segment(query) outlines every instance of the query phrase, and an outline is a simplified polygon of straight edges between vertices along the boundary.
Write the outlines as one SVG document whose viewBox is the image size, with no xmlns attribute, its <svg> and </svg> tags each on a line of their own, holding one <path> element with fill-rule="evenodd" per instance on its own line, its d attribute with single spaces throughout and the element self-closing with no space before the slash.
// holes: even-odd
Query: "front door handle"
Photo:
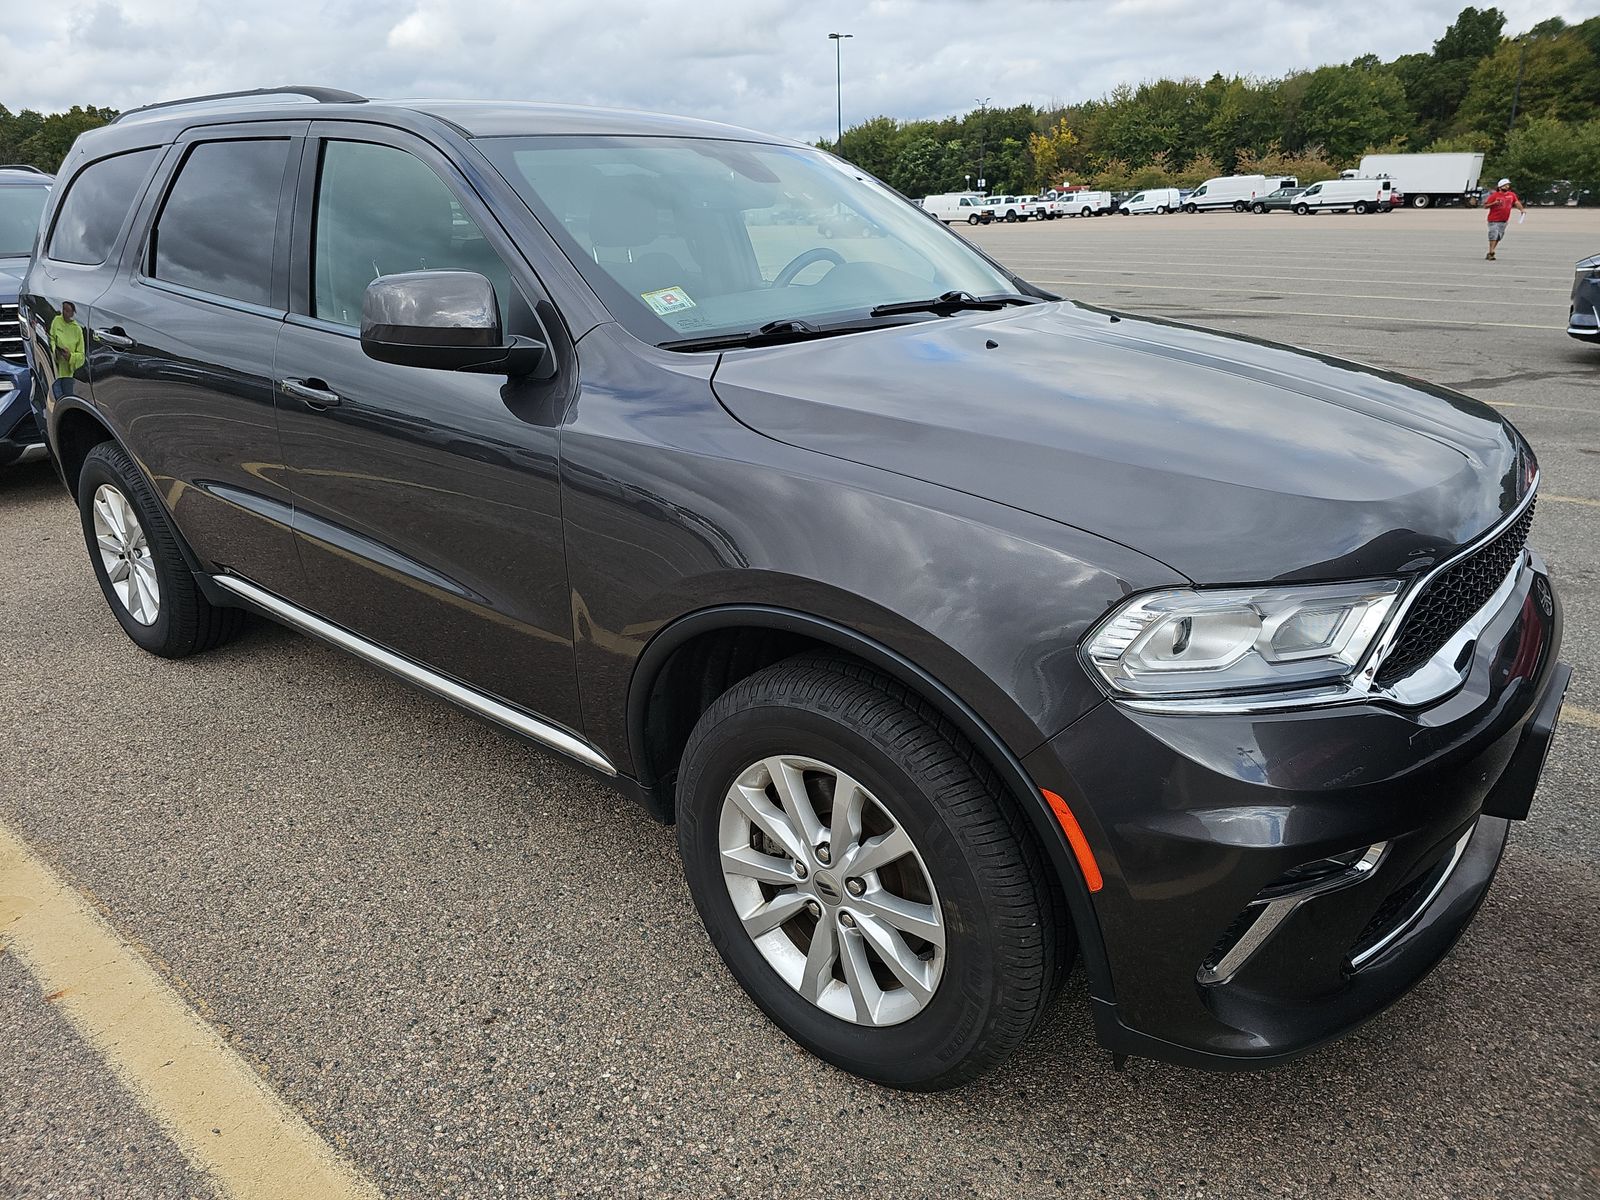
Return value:
<svg viewBox="0 0 1600 1200">
<path fill-rule="evenodd" d="M 97 329 L 93 331 L 97 340 L 111 347 L 122 349 L 132 349 L 136 344 L 135 339 L 127 335 L 120 326 L 114 326 L 108 329 Z"/>
<path fill-rule="evenodd" d="M 313 409 L 321 410 L 341 405 L 341 396 L 326 387 L 321 380 L 290 379 L 280 380 L 280 386 L 283 392 L 300 400 Z"/>
</svg>

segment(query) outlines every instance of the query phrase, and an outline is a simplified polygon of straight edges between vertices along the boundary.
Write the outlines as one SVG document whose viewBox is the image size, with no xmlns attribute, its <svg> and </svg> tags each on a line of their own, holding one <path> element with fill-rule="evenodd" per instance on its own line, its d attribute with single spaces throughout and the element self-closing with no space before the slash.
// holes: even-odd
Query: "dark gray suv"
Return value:
<svg viewBox="0 0 1600 1200">
<path fill-rule="evenodd" d="M 1525 440 L 1496 411 L 1461 395 L 1341 360 L 1065 301 L 1022 280 L 858 170 L 818 150 L 735 128 L 658 116 L 517 103 L 381 102 L 313 87 L 153 106 L 80 138 L 64 167 L 23 292 L 51 451 L 81 511 L 88 557 L 117 621 L 139 647 L 173 657 L 217 646 L 253 610 L 322 638 L 574 760 L 677 829 L 688 883 L 713 944 L 750 995 L 786 1033 L 834 1064 L 901 1088 L 950 1087 L 996 1064 L 1029 1034 L 1078 960 L 1105 1047 L 1212 1067 L 1269 1064 L 1336 1036 L 1396 1000 L 1446 953 L 1487 891 L 1512 822 L 1527 814 L 1565 686 L 1558 603 L 1529 537 L 1539 470 Z M 826 238 L 817 227 L 844 215 L 878 236 Z"/>
</svg>

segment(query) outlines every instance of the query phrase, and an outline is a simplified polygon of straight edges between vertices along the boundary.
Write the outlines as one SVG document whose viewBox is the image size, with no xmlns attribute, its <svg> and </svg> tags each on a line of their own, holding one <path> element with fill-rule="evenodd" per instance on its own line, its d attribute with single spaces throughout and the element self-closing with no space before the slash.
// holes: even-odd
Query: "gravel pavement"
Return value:
<svg viewBox="0 0 1600 1200">
<path fill-rule="evenodd" d="M 264 623 L 212 655 L 171 663 L 139 653 L 108 614 L 87 567 L 74 511 L 44 466 L 0 476 L 0 513 L 10 569 L 0 575 L 1 818 L 80 888 L 277 1090 L 385 1193 L 396 1197 L 635 1196 L 1579 1197 L 1600 1195 L 1600 875 L 1595 809 L 1600 723 L 1564 722 L 1530 820 L 1515 829 L 1502 872 L 1475 924 L 1449 959 L 1397 1007 L 1333 1047 L 1272 1071 L 1218 1076 L 1135 1059 L 1120 1073 L 1093 1041 L 1081 975 L 1071 981 L 1045 1031 L 997 1074 L 953 1094 L 891 1093 L 820 1065 L 785 1039 L 739 991 L 703 936 L 683 882 L 671 834 L 575 770 L 320 644 Z M 1561 334 L 1573 259 L 1600 249 L 1600 213 L 1535 210 L 1494 264 L 1482 261 L 1481 214 L 1447 211 L 1379 216 L 1106 218 L 976 230 L 973 237 L 1021 272 L 1082 299 L 1310 346 L 1452 384 L 1505 407 L 1542 454 L 1545 496 L 1536 530 L 1567 604 L 1573 706 L 1600 714 L 1600 353 Z M 124 1098 L 8 954 L 0 959 L 0 1195 L 187 1196 L 202 1184 Z"/>
</svg>

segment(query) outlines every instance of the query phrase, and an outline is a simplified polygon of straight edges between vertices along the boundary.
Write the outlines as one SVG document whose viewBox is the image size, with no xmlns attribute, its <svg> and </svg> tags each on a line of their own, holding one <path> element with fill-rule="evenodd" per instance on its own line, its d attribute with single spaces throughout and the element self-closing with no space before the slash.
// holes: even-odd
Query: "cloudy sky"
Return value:
<svg viewBox="0 0 1600 1200">
<path fill-rule="evenodd" d="M 1335 3 L 1324 0 L 877 0 L 852 4 L 763 0 L 621 3 L 611 0 L 280 0 L 234 5 L 212 0 L 90 0 L 47 3 L 7 0 L 0 30 L 0 104 L 51 111 L 79 103 L 129 107 L 155 99 L 287 82 L 327 84 L 375 96 L 414 95 L 546 99 L 657 110 L 713 118 L 809 140 L 830 135 L 834 124 L 834 55 L 829 30 L 854 34 L 844 45 L 844 122 L 882 113 L 909 119 L 963 112 L 985 96 L 995 105 L 1076 100 L 1100 95 L 1119 82 L 1220 72 L 1270 76 L 1374 52 L 1385 58 L 1428 49 L 1465 0 Z M 1512 33 L 1554 14 L 1577 21 L 1600 12 L 1600 0 L 1500 0 Z"/>
</svg>

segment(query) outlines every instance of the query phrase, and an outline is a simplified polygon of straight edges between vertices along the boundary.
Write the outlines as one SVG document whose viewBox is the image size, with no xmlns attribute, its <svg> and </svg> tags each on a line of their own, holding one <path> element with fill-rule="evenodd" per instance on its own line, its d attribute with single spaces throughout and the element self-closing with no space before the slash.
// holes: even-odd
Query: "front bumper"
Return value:
<svg viewBox="0 0 1600 1200">
<path fill-rule="evenodd" d="M 1573 289 L 1567 334 L 1577 339 L 1587 341 L 1600 341 L 1600 274 L 1592 270 L 1578 273 Z"/>
<path fill-rule="evenodd" d="M 0 467 L 41 459 L 47 456 L 44 438 L 31 403 L 31 371 L 0 360 Z"/>
<path fill-rule="evenodd" d="M 1569 672 L 1557 659 L 1562 616 L 1541 560 L 1531 553 L 1513 592 L 1479 635 L 1461 688 L 1421 710 L 1370 702 L 1323 709 L 1201 716 L 1145 713 L 1105 703 L 1037 750 L 1025 763 L 1038 785 L 1066 795 L 1097 857 L 1105 886 L 1092 897 L 1111 978 L 1094 996 L 1097 1031 L 1110 1050 L 1218 1068 L 1261 1066 L 1296 1056 L 1344 1033 L 1397 1000 L 1444 956 L 1475 912 L 1495 872 L 1511 820 L 1526 815 Z M 1322 861 L 1337 855 L 1352 863 L 1369 850 L 1375 862 L 1342 874 Z M 1299 901 L 1276 909 L 1265 937 L 1257 925 L 1267 904 L 1285 896 Z"/>
</svg>

